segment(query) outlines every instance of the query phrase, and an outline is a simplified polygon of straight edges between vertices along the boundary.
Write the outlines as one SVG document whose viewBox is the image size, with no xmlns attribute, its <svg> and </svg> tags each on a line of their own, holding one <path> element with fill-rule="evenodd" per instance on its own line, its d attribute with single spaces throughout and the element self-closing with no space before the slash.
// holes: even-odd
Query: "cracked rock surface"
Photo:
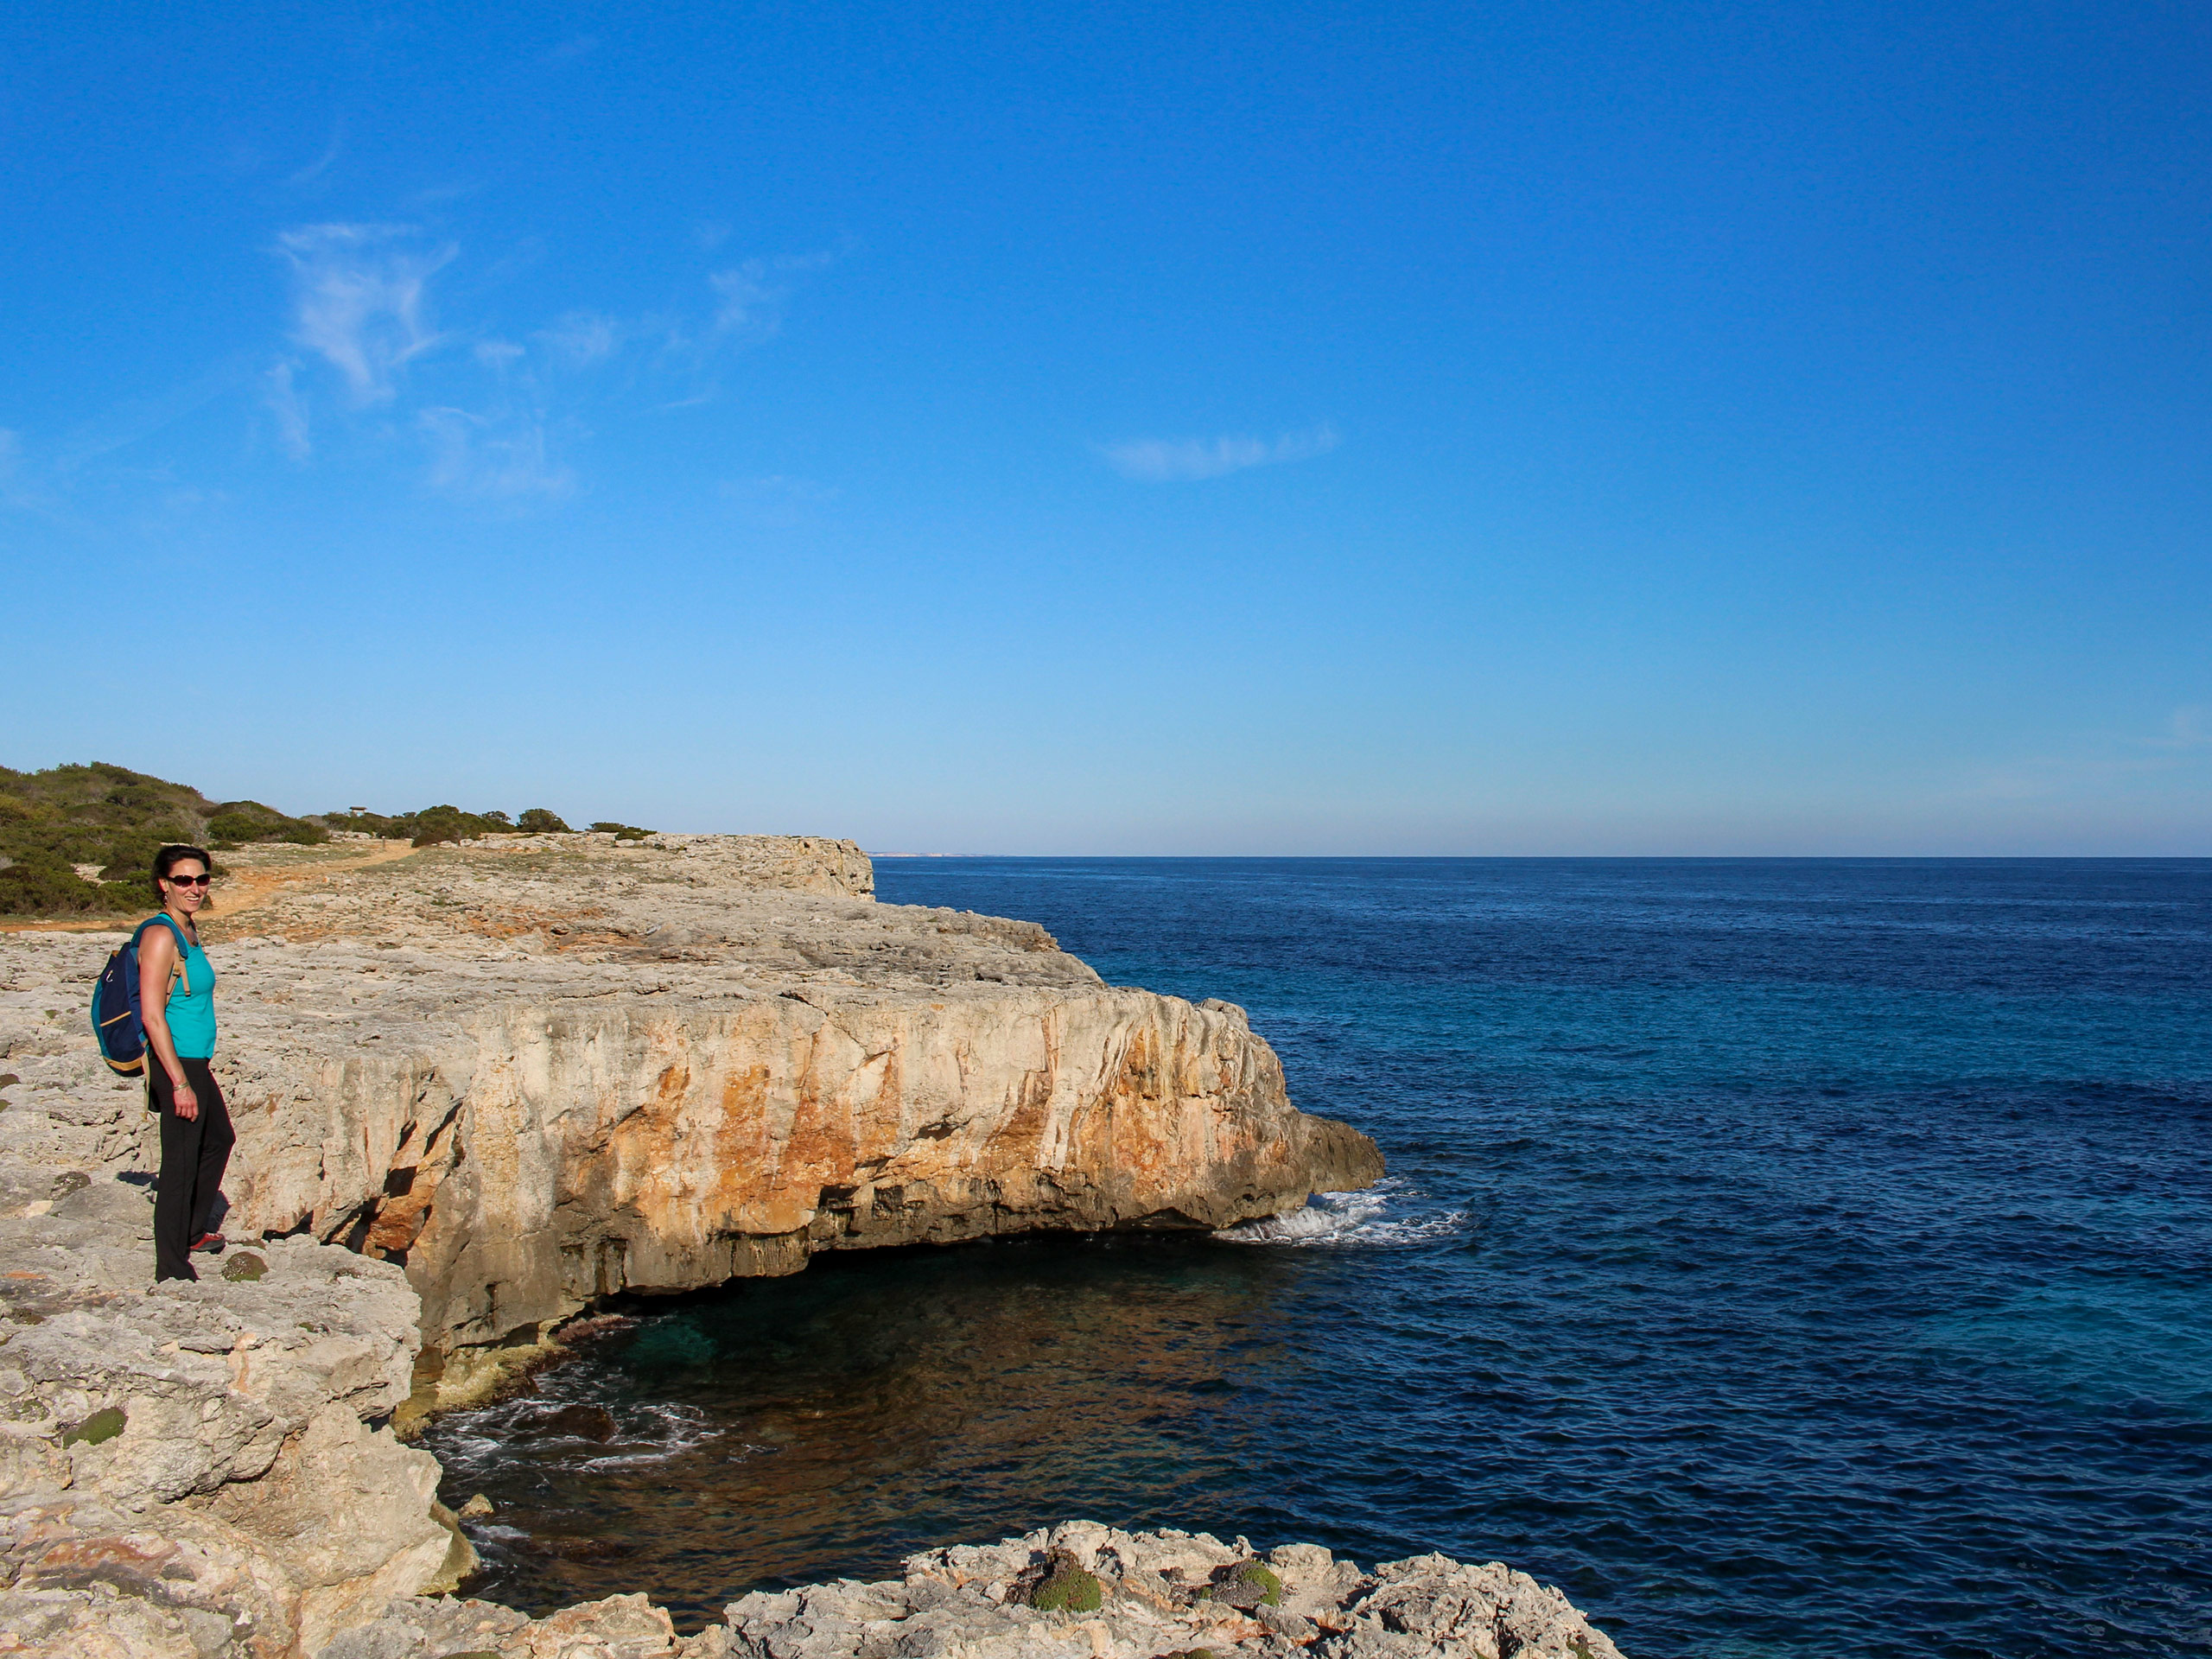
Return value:
<svg viewBox="0 0 2212 1659">
<path fill-rule="evenodd" d="M 35 1216 L 0 1218 L 0 1652 L 270 1659 L 313 1650 L 397 1594 L 459 1581 L 474 1554 L 435 1510 L 436 1462 L 394 1438 L 388 1418 L 408 1395 L 416 1348 L 415 1295 L 396 1268 L 305 1239 L 279 1239 L 253 1251 L 261 1276 L 143 1288 L 151 1220 L 143 1189 L 103 1172 Z"/>
<path fill-rule="evenodd" d="M 614 1597 L 535 1621 L 488 1603 L 414 1598 L 334 1641 L 321 1659 L 423 1659 L 472 1650 L 512 1659 L 581 1659 L 584 1654 L 619 1654 L 625 1659 L 1148 1659 L 1205 1652 L 1218 1659 L 1287 1659 L 1307 1652 L 1324 1659 L 1619 1659 L 1618 1649 L 1556 1590 L 1497 1562 L 1471 1566 L 1436 1554 L 1380 1565 L 1370 1573 L 1314 1544 L 1290 1544 L 1259 1554 L 1246 1541 L 1175 1531 L 1131 1533 L 1076 1521 L 989 1546 L 933 1549 L 908 1558 L 903 1579 L 872 1583 L 848 1580 L 750 1594 L 728 1606 L 724 1624 L 679 1640 L 664 1614 L 639 1597 Z M 1082 1607 L 1041 1608 L 1038 1586 L 1067 1573 L 1087 1576 L 1095 1592 Z M 1232 1586 L 1257 1582 L 1264 1592 L 1238 1596 Z"/>
</svg>

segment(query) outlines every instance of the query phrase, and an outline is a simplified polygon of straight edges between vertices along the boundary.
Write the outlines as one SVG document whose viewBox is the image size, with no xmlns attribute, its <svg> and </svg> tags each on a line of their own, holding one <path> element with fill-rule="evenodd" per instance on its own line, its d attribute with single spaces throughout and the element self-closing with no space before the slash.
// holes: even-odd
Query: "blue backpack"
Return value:
<svg viewBox="0 0 2212 1659">
<path fill-rule="evenodd" d="M 112 952 L 95 984 L 90 1017 L 103 1059 L 115 1074 L 129 1076 L 143 1074 L 148 1045 L 143 1025 L 140 988 L 139 938 L 148 928 L 164 924 L 176 935 L 179 954 L 176 976 L 184 979 L 187 995 L 192 994 L 184 966 L 188 944 L 180 926 L 165 913 L 140 924 L 126 944 Z"/>
</svg>

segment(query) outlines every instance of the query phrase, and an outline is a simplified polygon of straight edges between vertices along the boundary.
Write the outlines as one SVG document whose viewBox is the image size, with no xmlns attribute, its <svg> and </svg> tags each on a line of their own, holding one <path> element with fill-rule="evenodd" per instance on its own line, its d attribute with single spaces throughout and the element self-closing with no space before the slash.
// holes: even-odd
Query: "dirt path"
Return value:
<svg viewBox="0 0 2212 1659">
<path fill-rule="evenodd" d="M 232 860 L 215 890 L 217 907 L 208 920 L 224 923 L 266 905 L 281 892 L 334 874 L 361 869 L 404 859 L 418 850 L 405 841 L 380 841 L 359 852 L 354 848 L 302 849 L 277 864 L 237 863 L 235 855 L 222 855 L 222 860 Z M 0 918 L 0 933 L 99 931 L 122 931 L 129 925 L 125 915 L 112 914 L 44 920 Z M 144 913 L 152 913 L 150 899 Z"/>
</svg>

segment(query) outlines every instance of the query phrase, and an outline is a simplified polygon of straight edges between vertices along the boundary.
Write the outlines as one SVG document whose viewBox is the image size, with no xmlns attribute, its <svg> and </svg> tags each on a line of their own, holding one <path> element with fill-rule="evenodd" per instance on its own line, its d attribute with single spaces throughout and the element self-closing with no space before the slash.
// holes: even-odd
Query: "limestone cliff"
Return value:
<svg viewBox="0 0 2212 1659">
<path fill-rule="evenodd" d="M 813 1251 L 1048 1228 L 1217 1227 L 1375 1179 L 1382 1160 L 1364 1136 L 1290 1107 L 1277 1059 L 1236 1007 L 1106 986 L 1033 924 L 874 903 L 868 862 L 850 843 L 782 838 L 657 837 L 639 846 L 578 835 L 362 861 L 343 846 L 239 857 L 229 920 L 206 928 L 221 977 L 222 1076 L 238 1128 L 228 1255 L 198 1285 L 149 1289 L 153 1133 L 137 1085 L 105 1077 L 81 1023 L 84 992 L 113 934 L 0 934 L 0 1651 L 84 1659 L 715 1659 L 921 1653 L 1137 1659 L 1171 1651 L 1599 1659 L 1616 1651 L 1560 1594 L 1505 1568 L 1423 1556 L 1365 1573 L 1309 1545 L 1254 1553 L 1198 1534 L 1129 1535 L 1077 1522 L 987 1548 L 927 1551 L 898 1580 L 748 1595 L 688 1641 L 642 1596 L 617 1596 L 539 1618 L 449 1597 L 473 1556 L 435 1493 L 435 1460 L 396 1440 L 391 1425 L 602 1294 L 798 1269 Z"/>
<path fill-rule="evenodd" d="M 868 861 L 849 843 L 760 837 L 657 837 L 639 846 L 578 835 L 429 851 L 391 866 L 302 882 L 238 923 L 210 925 L 223 985 L 222 1076 L 240 1136 L 229 1185 L 238 1231 L 309 1233 L 401 1264 L 423 1298 L 427 1373 L 460 1385 L 486 1353 L 528 1344 L 600 1296 L 798 1270 L 816 1250 L 961 1239 L 1030 1230 L 1223 1226 L 1374 1179 L 1382 1162 L 1364 1136 L 1291 1108 L 1276 1056 L 1234 1007 L 1109 987 L 1032 923 L 874 903 Z"/>
<path fill-rule="evenodd" d="M 799 1268 L 814 1251 L 1052 1229 L 1213 1228 L 1297 1207 L 1312 1192 L 1365 1185 L 1382 1172 L 1373 1144 L 1345 1126 L 1294 1109 L 1275 1055 L 1236 1007 L 1107 986 L 1033 923 L 874 902 L 872 867 L 853 843 L 802 837 L 656 836 L 640 844 L 582 835 L 510 838 L 348 868 L 342 849 L 266 850 L 238 861 L 257 907 L 205 927 L 222 977 L 219 1068 L 239 1137 L 228 1183 L 233 1236 L 303 1233 L 402 1265 L 423 1300 L 425 1406 L 449 1400 L 601 1295 L 677 1290 Z M 54 980 L 87 978 L 111 939 L 91 935 L 11 939 Z M 65 1023 L 54 1039 L 73 1053 L 82 1039 Z"/>
</svg>

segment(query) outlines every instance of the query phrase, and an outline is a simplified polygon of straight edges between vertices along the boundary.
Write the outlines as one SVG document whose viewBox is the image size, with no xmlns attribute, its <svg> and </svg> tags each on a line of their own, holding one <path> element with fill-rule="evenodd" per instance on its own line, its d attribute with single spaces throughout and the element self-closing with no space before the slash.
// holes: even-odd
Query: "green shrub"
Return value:
<svg viewBox="0 0 2212 1659">
<path fill-rule="evenodd" d="M 112 837 L 107 847 L 107 861 L 99 874 L 103 882 L 136 882 L 141 893 L 151 893 L 151 863 L 159 849 L 170 841 L 188 839 L 181 835 L 172 836 L 135 831 Z"/>
<path fill-rule="evenodd" d="M 412 839 L 412 828 L 403 828 L 400 819 L 377 813 L 332 810 L 321 815 L 321 822 L 330 829 L 348 830 L 386 839 Z"/>
<path fill-rule="evenodd" d="M 457 842 L 469 835 L 468 816 L 456 807 L 448 804 L 423 810 L 413 815 L 416 821 L 415 832 L 410 839 L 413 845 L 419 848 L 441 843 Z"/>
<path fill-rule="evenodd" d="M 471 839 L 486 835 L 513 833 L 514 828 L 504 812 L 471 814 L 448 804 L 421 810 L 393 821 L 404 829 L 414 845 L 420 847 Z"/>
<path fill-rule="evenodd" d="M 225 802 L 207 821 L 206 834 L 217 844 L 232 844 L 260 841 L 274 841 L 306 845 L 318 844 L 327 839 L 327 832 L 320 825 L 289 817 L 256 801 Z"/>
<path fill-rule="evenodd" d="M 1029 1604 L 1039 1610 L 1087 1612 L 1097 1611 L 1103 1603 L 1103 1586 L 1095 1575 L 1072 1565 L 1062 1565 L 1032 1592 Z"/>
<path fill-rule="evenodd" d="M 448 803 L 399 815 L 337 810 L 311 817 L 294 817 L 253 799 L 213 803 L 192 788 L 104 762 L 22 772 L 0 766 L 0 860 L 12 861 L 0 870 L 0 913 L 71 914 L 138 907 L 149 902 L 151 859 L 163 843 L 202 843 L 224 850 L 251 842 L 322 843 L 333 830 L 347 830 L 426 847 L 500 834 L 567 832 L 570 826 L 548 808 L 531 808 L 512 819 L 503 810 L 468 813 Z M 626 842 L 643 840 L 652 830 L 604 820 L 592 827 Z M 70 866 L 99 865 L 99 883 L 79 881 Z"/>
<path fill-rule="evenodd" d="M 1264 1605 L 1277 1606 L 1281 1603 L 1282 1586 L 1280 1578 L 1273 1570 L 1257 1560 L 1248 1560 L 1241 1564 L 1234 1576 L 1235 1581 L 1261 1590 L 1260 1600 Z"/>
<path fill-rule="evenodd" d="M 118 907 L 99 885 L 82 880 L 67 860 L 37 848 L 21 849 L 5 868 L 0 868 L 0 913 L 26 915 L 62 915 L 103 912 Z"/>
</svg>

